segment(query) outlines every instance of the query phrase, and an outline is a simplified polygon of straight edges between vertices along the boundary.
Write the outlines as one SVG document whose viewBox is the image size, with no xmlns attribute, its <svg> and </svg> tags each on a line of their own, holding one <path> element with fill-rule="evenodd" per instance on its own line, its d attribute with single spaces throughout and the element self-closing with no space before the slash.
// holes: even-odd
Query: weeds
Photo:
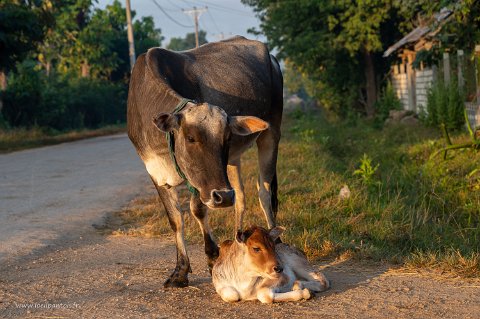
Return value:
<svg viewBox="0 0 480 319">
<path fill-rule="evenodd" d="M 37 127 L 30 128 L 28 129 L 22 128 L 0 129 L 0 153 L 4 153 L 29 148 L 55 144 L 66 142 L 69 142 L 81 139 L 117 133 L 124 132 L 125 130 L 125 125 L 110 125 L 98 129 L 90 130 L 89 129 L 75 130 L 67 132 L 61 132 L 49 129 L 47 130 Z"/>
<path fill-rule="evenodd" d="M 359 175 L 362 179 L 365 185 L 370 186 L 374 184 L 374 176 L 379 166 L 379 163 L 375 166 L 372 165 L 372 160 L 368 155 L 364 153 L 363 156 L 360 161 L 360 167 L 353 172 L 353 175 Z"/>
<path fill-rule="evenodd" d="M 433 129 L 418 127 L 391 126 L 378 130 L 360 120 L 353 126 L 342 123 L 330 123 L 317 113 L 304 114 L 297 112 L 284 117 L 283 136 L 280 145 L 278 167 L 280 210 L 277 217 L 278 224 L 287 227 L 283 240 L 303 249 L 310 259 L 337 258 L 352 258 L 382 260 L 405 264 L 409 267 L 433 267 L 465 276 L 478 276 L 480 272 L 480 191 L 476 188 L 479 178 L 480 156 L 472 150 L 459 150 L 453 159 L 433 161 L 428 159 L 441 143 L 441 136 Z M 257 166 L 256 151 L 251 148 L 242 159 L 242 171 L 247 203 L 245 225 L 256 224 L 266 226 L 256 190 Z M 147 210 L 135 206 L 135 213 L 123 212 L 124 218 L 135 218 L 134 226 L 123 225 L 117 233 L 135 235 L 170 233 L 167 219 L 155 212 L 156 199 L 150 199 Z M 209 215 L 215 236 L 221 241 L 232 237 L 234 227 L 233 208 L 211 211 Z M 189 216 L 186 220 L 186 238 L 200 243 L 202 239 L 194 219 Z M 347 199 L 337 196 L 343 185 L 348 185 L 352 193 Z M 469 136 L 457 134 L 451 138 L 456 143 L 466 140 Z M 181 204 L 188 211 L 188 197 L 183 196 Z M 376 183 L 376 187 L 369 187 L 365 180 Z M 376 164 L 364 154 L 371 154 L 375 159 Z M 362 171 L 354 176 L 355 169 Z M 358 158 L 362 158 L 359 169 Z"/>
</svg>

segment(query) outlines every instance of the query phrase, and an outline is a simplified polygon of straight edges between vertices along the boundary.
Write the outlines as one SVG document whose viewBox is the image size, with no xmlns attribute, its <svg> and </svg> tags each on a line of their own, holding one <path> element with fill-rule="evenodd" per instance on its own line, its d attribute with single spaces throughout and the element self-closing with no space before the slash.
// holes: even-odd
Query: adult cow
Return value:
<svg viewBox="0 0 480 319">
<path fill-rule="evenodd" d="M 256 141 L 258 149 L 259 171 L 258 187 L 260 203 L 265 215 L 269 229 L 274 227 L 278 203 L 277 190 L 276 163 L 283 106 L 283 80 L 279 65 L 263 43 L 236 37 L 229 40 L 204 45 L 196 49 L 180 52 L 174 52 L 159 48 L 153 48 L 138 58 L 131 77 L 128 99 L 128 135 L 145 165 L 165 207 L 171 227 L 176 235 L 177 261 L 176 268 L 165 283 L 164 287 L 183 287 L 188 285 L 188 272 L 191 271 L 183 234 L 184 225 L 183 216 L 178 203 L 177 187 L 186 180 L 192 191 L 190 207 L 202 230 L 205 243 L 205 251 L 210 269 L 218 255 L 218 247 L 214 240 L 208 223 L 207 208 L 227 207 L 235 204 L 235 224 L 237 229 L 241 229 L 245 204 L 243 187 L 240 174 L 240 155 Z"/>
</svg>

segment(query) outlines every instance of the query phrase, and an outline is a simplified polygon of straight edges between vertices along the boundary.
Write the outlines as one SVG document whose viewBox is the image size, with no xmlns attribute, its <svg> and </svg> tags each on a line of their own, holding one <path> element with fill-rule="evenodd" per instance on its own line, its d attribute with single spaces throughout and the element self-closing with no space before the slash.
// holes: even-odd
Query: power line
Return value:
<svg viewBox="0 0 480 319">
<path fill-rule="evenodd" d="M 151 0 L 165 15 L 168 18 L 173 22 L 182 27 L 188 28 L 192 28 L 194 26 L 191 26 L 185 25 L 177 21 L 168 14 L 156 1 L 157 0 Z"/>
<path fill-rule="evenodd" d="M 170 4 L 179 9 L 181 10 L 184 9 L 174 3 L 172 0 L 167 0 Z"/>
<path fill-rule="evenodd" d="M 213 23 L 214 26 L 219 33 L 221 33 L 222 32 L 216 23 L 214 17 L 213 19 L 213 15 L 209 12 L 211 11 L 207 11 L 207 13 L 209 17 Z"/>
<path fill-rule="evenodd" d="M 241 13 L 247 15 L 249 14 L 249 12 L 235 9 L 228 7 L 224 6 L 214 3 L 207 1 L 201 0 L 203 1 L 197 1 L 208 5 L 214 7 L 214 9 L 221 10 L 226 10 L 238 13 Z M 251 16 L 250 14 L 249 16 Z"/>
</svg>

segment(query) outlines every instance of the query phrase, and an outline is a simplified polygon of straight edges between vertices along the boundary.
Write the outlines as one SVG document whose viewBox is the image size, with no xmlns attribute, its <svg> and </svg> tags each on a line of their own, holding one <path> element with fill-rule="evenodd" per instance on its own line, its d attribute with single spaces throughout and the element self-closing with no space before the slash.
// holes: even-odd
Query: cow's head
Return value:
<svg viewBox="0 0 480 319">
<path fill-rule="evenodd" d="M 242 232 L 238 232 L 236 236 L 236 241 L 244 252 L 246 257 L 245 264 L 245 269 L 251 270 L 259 276 L 274 279 L 284 279 L 283 268 L 280 261 L 277 256 L 275 248 L 275 241 L 285 229 L 282 227 L 275 227 L 270 230 L 269 231 L 261 227 L 254 226 Z"/>
<path fill-rule="evenodd" d="M 229 183 L 226 170 L 228 161 L 229 143 L 232 134 L 243 135 L 243 136 L 259 132 L 268 128 L 268 123 L 256 117 L 250 116 L 228 116 L 221 108 L 207 103 L 195 104 L 189 102 L 181 112 L 175 114 L 167 113 L 161 113 L 154 119 L 154 123 L 161 132 L 173 132 L 175 139 L 175 154 L 178 164 L 190 183 L 199 191 L 201 201 L 211 208 L 227 207 L 233 205 L 235 198 L 235 194 Z"/>
</svg>

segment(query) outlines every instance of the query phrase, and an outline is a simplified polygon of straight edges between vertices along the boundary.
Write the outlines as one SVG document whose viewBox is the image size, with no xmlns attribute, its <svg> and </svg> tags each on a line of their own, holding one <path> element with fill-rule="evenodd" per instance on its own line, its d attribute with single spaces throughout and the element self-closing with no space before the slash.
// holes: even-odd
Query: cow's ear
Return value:
<svg viewBox="0 0 480 319">
<path fill-rule="evenodd" d="M 242 231 L 238 230 L 240 231 L 237 231 L 235 238 L 238 243 L 245 243 L 246 240 L 245 235 Z"/>
<path fill-rule="evenodd" d="M 269 234 L 273 241 L 276 241 L 285 230 L 285 228 L 280 226 L 277 226 L 269 230 Z"/>
<path fill-rule="evenodd" d="M 243 136 L 252 134 L 261 131 L 266 130 L 269 126 L 269 124 L 259 118 L 252 116 L 234 116 L 229 118 L 229 126 L 234 134 Z"/>
<path fill-rule="evenodd" d="M 160 114 L 156 116 L 153 120 L 153 122 L 158 129 L 163 132 L 170 132 L 179 128 L 180 118 L 179 114 L 161 113 Z"/>
</svg>

